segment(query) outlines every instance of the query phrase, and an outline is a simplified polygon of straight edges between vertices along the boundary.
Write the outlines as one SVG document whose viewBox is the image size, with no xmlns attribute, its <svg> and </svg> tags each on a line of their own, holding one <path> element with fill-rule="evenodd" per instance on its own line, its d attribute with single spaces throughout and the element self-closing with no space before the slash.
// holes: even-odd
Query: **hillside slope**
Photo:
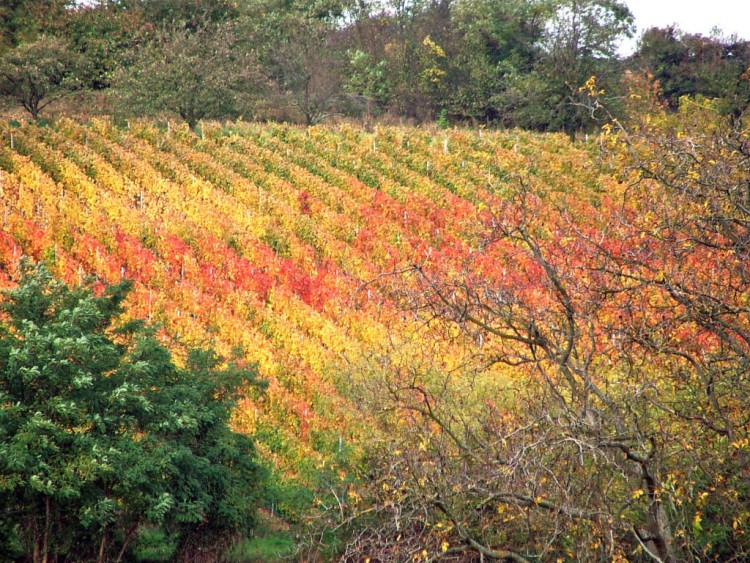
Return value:
<svg viewBox="0 0 750 563">
<path fill-rule="evenodd" d="M 200 135 L 169 124 L 61 121 L 51 126 L 5 124 L 0 127 L 0 285 L 10 285 L 23 254 L 45 262 L 66 282 L 135 280 L 128 313 L 158 323 L 160 336 L 180 358 L 191 345 L 208 345 L 257 363 L 269 391 L 248 390 L 233 419 L 237 428 L 252 435 L 271 472 L 264 499 L 271 519 L 312 526 L 312 552 L 356 560 L 425 560 L 482 556 L 518 560 L 626 560 L 650 556 L 661 561 L 747 559 L 750 487 L 749 367 L 750 363 L 750 230 L 748 136 L 744 123 L 720 119 L 711 103 L 690 103 L 678 114 L 647 106 L 631 131 L 608 125 L 597 143 L 572 144 L 561 135 L 384 127 L 371 132 L 349 126 L 301 128 L 257 124 L 205 125 Z"/>
<path fill-rule="evenodd" d="M 476 250 L 493 204 L 519 176 L 533 176 L 535 181 L 561 191 L 575 190 L 596 197 L 590 186 L 600 190 L 616 182 L 598 172 L 587 149 L 573 146 L 562 136 L 537 136 L 521 132 L 443 131 L 385 127 L 372 132 L 348 126 L 302 129 L 288 126 L 243 124 L 205 126 L 200 137 L 182 128 L 138 121 L 121 128 L 107 121 L 79 122 L 64 120 L 52 126 L 4 124 L 0 129 L 0 218 L 0 282 L 8 284 L 23 254 L 48 262 L 57 276 L 75 284 L 90 275 L 107 284 L 127 276 L 136 282 L 129 308 L 133 316 L 146 318 L 162 326 L 162 336 L 177 352 L 191 345 L 212 345 L 225 355 L 238 352 L 259 365 L 261 376 L 271 384 L 265 396 L 248 396 L 235 421 L 237 426 L 255 435 L 265 457 L 272 460 L 286 480 L 298 479 L 305 489 L 334 467 L 332 460 L 357 439 L 361 417 L 340 392 L 350 363 L 399 338 L 408 339 L 418 324 L 373 282 L 414 263 L 448 271 Z M 457 366 L 464 348 L 456 343 L 443 360 Z M 292 519 L 308 500 L 279 507 Z"/>
</svg>

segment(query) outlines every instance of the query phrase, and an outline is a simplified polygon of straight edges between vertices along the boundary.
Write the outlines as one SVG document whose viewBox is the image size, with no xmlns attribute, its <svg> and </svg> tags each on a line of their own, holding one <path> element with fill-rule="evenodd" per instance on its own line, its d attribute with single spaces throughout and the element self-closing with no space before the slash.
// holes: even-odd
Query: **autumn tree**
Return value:
<svg viewBox="0 0 750 563">
<path fill-rule="evenodd" d="M 748 446 L 747 371 L 750 360 L 750 317 L 747 305 L 750 220 L 746 189 L 750 175 L 746 126 L 731 123 L 712 106 L 690 102 L 678 116 L 666 116 L 657 104 L 642 107 L 644 118 L 634 134 L 615 123 L 602 139 L 608 155 L 625 164 L 619 186 L 610 186 L 606 194 L 552 189 L 529 173 L 516 177 L 499 198 L 488 201 L 483 237 L 470 257 L 449 265 L 411 265 L 395 292 L 432 330 L 474 346 L 474 359 L 461 369 L 449 368 L 437 353 L 425 352 L 418 363 L 386 353 L 362 364 L 369 377 L 355 378 L 352 389 L 383 432 L 371 447 L 370 495 L 363 526 L 349 545 L 351 555 L 422 558 L 470 552 L 489 557 L 520 561 L 562 558 L 588 560 L 637 558 L 658 561 L 744 559 L 747 555 Z"/>
</svg>

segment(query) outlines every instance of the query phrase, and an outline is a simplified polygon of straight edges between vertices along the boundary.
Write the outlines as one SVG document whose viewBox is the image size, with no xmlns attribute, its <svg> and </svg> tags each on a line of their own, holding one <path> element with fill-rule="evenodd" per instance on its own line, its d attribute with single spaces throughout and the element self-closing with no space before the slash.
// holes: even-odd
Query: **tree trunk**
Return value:
<svg viewBox="0 0 750 563">
<path fill-rule="evenodd" d="M 575 143 L 576 139 L 577 127 L 573 124 L 569 125 L 566 125 L 564 129 L 568 136 L 571 142 L 571 143 Z"/>
<path fill-rule="evenodd" d="M 106 525 L 102 532 L 102 536 L 101 538 L 98 556 L 97 563 L 105 563 L 105 557 L 107 541 L 107 530 Z"/>
<path fill-rule="evenodd" d="M 648 543 L 649 547 L 662 563 L 676 563 L 678 560 L 674 552 L 672 544 L 672 535 L 667 514 L 661 501 L 657 500 L 652 503 L 649 512 L 649 523 L 652 534 L 652 538 Z"/>
<path fill-rule="evenodd" d="M 48 563 L 49 551 L 49 537 L 51 525 L 51 498 L 47 495 L 45 498 L 45 527 L 43 536 L 43 540 L 41 552 L 41 563 Z"/>
<path fill-rule="evenodd" d="M 662 563 L 676 563 L 678 560 L 674 552 L 671 528 L 669 518 L 658 494 L 657 480 L 651 473 L 646 464 L 642 464 L 642 476 L 647 488 L 649 501 L 648 520 L 648 536 L 644 541 L 651 555 Z"/>
<path fill-rule="evenodd" d="M 33 563 L 41 563 L 41 543 L 39 538 L 38 531 L 36 523 L 34 525 L 35 532 L 34 534 L 34 538 L 33 556 L 32 554 L 33 559 Z"/>
<path fill-rule="evenodd" d="M 135 523 L 130 529 L 127 534 L 124 542 L 116 560 L 116 563 L 120 563 L 122 560 L 129 544 L 132 539 L 134 534 L 138 529 L 139 523 Z"/>
</svg>

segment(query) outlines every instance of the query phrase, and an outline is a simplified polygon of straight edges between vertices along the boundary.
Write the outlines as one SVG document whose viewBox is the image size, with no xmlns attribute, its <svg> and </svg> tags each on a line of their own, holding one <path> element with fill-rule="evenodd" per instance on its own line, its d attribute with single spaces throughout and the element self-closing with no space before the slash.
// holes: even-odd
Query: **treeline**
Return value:
<svg viewBox="0 0 750 563">
<path fill-rule="evenodd" d="M 335 114 L 370 121 L 387 116 L 418 122 L 436 120 L 443 124 L 464 122 L 574 133 L 595 129 L 598 117 L 589 105 L 592 76 L 611 113 L 623 113 L 621 101 L 631 74 L 646 75 L 658 83 L 664 103 L 675 108 L 681 95 L 700 95 L 722 99 L 725 112 L 738 116 L 750 102 L 750 42 L 732 37 L 690 35 L 673 28 L 647 30 L 641 37 L 635 54 L 625 60 L 617 54 L 622 41 L 634 37 L 634 20 L 624 0 L 255 0 L 203 2 L 196 0 L 104 0 L 81 2 L 66 0 L 12 0 L 0 8 L 0 94 L 9 103 L 22 106 L 36 119 L 49 103 L 73 93 L 96 94 L 85 107 L 125 115 L 176 113 L 193 127 L 203 118 L 238 118 L 317 123 Z"/>
</svg>

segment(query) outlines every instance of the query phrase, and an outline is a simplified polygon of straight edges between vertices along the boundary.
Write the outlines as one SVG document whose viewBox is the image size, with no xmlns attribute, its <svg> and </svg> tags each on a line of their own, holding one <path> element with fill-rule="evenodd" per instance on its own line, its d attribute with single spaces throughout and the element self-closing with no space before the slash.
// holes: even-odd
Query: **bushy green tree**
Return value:
<svg viewBox="0 0 750 563">
<path fill-rule="evenodd" d="M 485 120 L 497 120 L 508 125 L 515 125 L 520 117 L 514 112 L 519 106 L 519 99 L 514 99 L 518 76 L 528 76 L 538 61 L 541 54 L 540 44 L 546 23 L 552 8 L 550 1 L 516 0 L 497 2 L 490 0 L 464 0 L 457 3 L 453 13 L 453 19 L 458 33 L 461 38 L 459 52 L 455 62 L 453 85 L 450 96 L 451 111 L 459 116 Z"/>
<path fill-rule="evenodd" d="M 747 72 L 750 62 L 750 41 L 716 35 L 711 37 L 684 33 L 674 27 L 648 29 L 640 40 L 639 49 L 634 58 L 634 67 L 647 73 L 659 84 L 663 99 L 674 111 L 680 106 L 680 97 L 699 95 L 710 98 L 721 98 L 720 110 L 738 119 L 750 104 L 750 83 Z"/>
<path fill-rule="evenodd" d="M 0 97 L 19 105 L 29 112 L 34 119 L 38 118 L 41 111 L 50 104 L 83 88 L 85 75 L 83 62 L 80 56 L 62 39 L 44 36 L 31 43 L 24 44 L 5 53 L 0 59 Z"/>
<path fill-rule="evenodd" d="M 349 61 L 348 78 L 346 86 L 346 92 L 365 101 L 366 117 L 368 121 L 374 109 L 379 110 L 387 106 L 391 96 L 393 85 L 390 81 L 384 60 L 374 61 L 372 56 L 357 48 L 349 52 Z"/>
<path fill-rule="evenodd" d="M 314 1 L 282 0 L 257 0 L 248 4 L 244 20 L 244 25 L 263 68 L 263 72 L 272 85 L 275 98 L 271 104 L 271 114 L 278 118 L 296 120 L 312 125 L 339 111 L 345 88 L 343 77 L 347 62 L 345 45 L 341 40 L 340 31 L 350 0 L 318 0 Z"/>
<path fill-rule="evenodd" d="M 125 112 L 141 114 L 176 113 L 194 129 L 202 118 L 231 118 L 252 113 L 254 100 L 262 89 L 263 83 L 256 61 L 241 43 L 240 35 L 231 23 L 205 25 L 194 31 L 183 27 L 168 27 L 157 30 L 152 37 L 134 52 L 133 58 L 114 80 L 120 106 Z"/>
<path fill-rule="evenodd" d="M 18 287 L 4 294 L 0 332 L 0 554 L 8 558 L 22 556 L 36 561 L 71 560 L 119 561 L 137 545 L 144 531 L 158 529 L 164 538 L 164 549 L 175 559 L 187 551 L 219 549 L 232 534 L 251 531 L 261 475 L 250 438 L 234 433 L 227 425 L 240 388 L 256 383 L 254 370 L 231 365 L 222 370 L 220 359 L 212 352 L 193 352 L 184 368 L 177 367 L 164 347 L 142 323 L 119 321 L 130 285 L 127 281 L 110 287 L 98 295 L 88 286 L 71 289 L 53 278 L 44 267 L 26 265 Z"/>
</svg>

